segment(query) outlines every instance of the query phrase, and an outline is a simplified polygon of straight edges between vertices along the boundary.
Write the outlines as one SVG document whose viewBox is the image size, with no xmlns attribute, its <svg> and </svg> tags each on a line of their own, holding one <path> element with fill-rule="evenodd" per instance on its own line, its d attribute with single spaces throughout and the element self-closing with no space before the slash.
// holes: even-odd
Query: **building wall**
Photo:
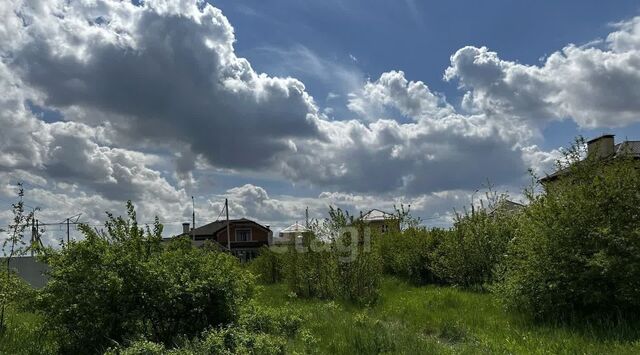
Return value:
<svg viewBox="0 0 640 355">
<path fill-rule="evenodd" d="M 249 223 L 235 223 L 230 225 L 230 239 L 233 247 L 237 246 L 246 245 L 248 246 L 257 244 L 260 245 L 267 245 L 269 241 L 269 233 L 265 230 L 256 226 L 255 224 Z M 251 229 L 251 241 L 247 242 L 236 241 L 236 229 Z M 216 233 L 216 240 L 223 245 L 226 245 L 227 241 L 227 233 L 226 228 Z"/>
<path fill-rule="evenodd" d="M 385 229 L 384 229 L 386 225 L 386 231 L 399 231 L 400 229 L 400 225 L 398 220 L 388 219 L 389 220 L 371 221 L 366 224 L 371 228 L 371 232 L 374 233 L 383 233 Z"/>
<path fill-rule="evenodd" d="M 38 288 L 44 287 L 48 280 L 48 277 L 44 274 L 50 269 L 48 265 L 37 260 L 33 257 L 15 257 L 11 259 L 10 264 L 11 269 L 16 272 L 17 275 L 23 279 L 33 287 Z M 0 262 L 4 265 L 6 258 L 0 258 Z"/>
</svg>

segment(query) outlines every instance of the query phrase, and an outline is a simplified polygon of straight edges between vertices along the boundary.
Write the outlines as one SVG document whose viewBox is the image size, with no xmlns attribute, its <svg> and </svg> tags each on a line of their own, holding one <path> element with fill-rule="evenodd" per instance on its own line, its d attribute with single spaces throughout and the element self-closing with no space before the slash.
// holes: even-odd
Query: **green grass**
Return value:
<svg viewBox="0 0 640 355">
<path fill-rule="evenodd" d="M 39 316 L 33 313 L 15 311 L 15 310 L 9 307 L 6 321 L 7 327 L 5 331 L 0 334 L 0 354 L 13 354 L 17 355 L 28 354 L 55 354 L 58 350 L 55 342 L 47 332 L 42 329 L 42 321 Z"/>
<path fill-rule="evenodd" d="M 415 287 L 396 279 L 386 278 L 382 286 L 381 301 L 374 306 L 365 308 L 328 301 L 291 298 L 283 285 L 264 286 L 257 296 L 260 303 L 299 311 L 307 317 L 302 330 L 289 344 L 288 353 L 350 354 L 370 354 L 381 353 L 404 354 L 475 354 L 479 353 L 520 354 L 640 354 L 640 325 L 618 324 L 605 324 L 597 326 L 589 324 L 573 327 L 559 325 L 539 324 L 507 314 L 493 299 L 491 294 L 470 292 L 448 287 Z"/>
<path fill-rule="evenodd" d="M 385 278 L 382 285 L 380 302 L 371 307 L 360 307 L 340 302 L 300 299 L 290 296 L 284 285 L 261 286 L 257 295 L 258 303 L 301 313 L 305 318 L 302 329 L 288 344 L 287 353 L 310 354 L 374 354 L 378 353 L 401 354 L 640 354 L 640 324 L 607 324 L 601 325 L 583 324 L 579 327 L 558 325 L 538 324 L 507 313 L 495 302 L 491 294 L 470 292 L 450 287 L 416 287 L 392 278 Z M 33 313 L 9 311 L 7 331 L 0 336 L 0 354 L 54 354 L 56 349 L 54 340 L 41 329 L 42 320 Z"/>
</svg>

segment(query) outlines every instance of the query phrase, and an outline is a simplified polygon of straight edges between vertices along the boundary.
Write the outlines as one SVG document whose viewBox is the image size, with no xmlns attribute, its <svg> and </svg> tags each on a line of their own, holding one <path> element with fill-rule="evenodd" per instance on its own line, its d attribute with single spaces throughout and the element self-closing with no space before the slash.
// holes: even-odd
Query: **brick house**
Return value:
<svg viewBox="0 0 640 355">
<path fill-rule="evenodd" d="M 190 230 L 189 223 L 183 223 L 183 233 L 178 236 L 190 236 L 194 245 L 201 246 L 206 241 L 212 241 L 217 243 L 222 250 L 227 250 L 227 245 L 230 244 L 230 252 L 244 262 L 248 261 L 257 256 L 261 247 L 272 245 L 273 234 L 269 226 L 264 226 L 254 221 L 245 218 L 229 220 L 229 244 L 227 237 L 227 221 L 216 221 Z"/>
</svg>

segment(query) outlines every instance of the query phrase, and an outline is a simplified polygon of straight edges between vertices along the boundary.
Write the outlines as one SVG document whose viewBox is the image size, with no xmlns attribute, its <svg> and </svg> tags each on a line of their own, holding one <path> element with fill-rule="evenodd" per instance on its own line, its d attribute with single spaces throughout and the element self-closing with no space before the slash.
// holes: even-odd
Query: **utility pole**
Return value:
<svg viewBox="0 0 640 355">
<path fill-rule="evenodd" d="M 35 213 L 33 217 L 32 215 L 31 224 L 31 241 L 29 249 L 32 257 L 34 256 L 34 252 L 33 250 L 35 239 L 36 230 L 35 223 Z"/>
<path fill-rule="evenodd" d="M 309 228 L 309 216 L 308 205 L 305 210 L 305 220 L 306 222 L 305 227 L 308 228 Z"/>
<path fill-rule="evenodd" d="M 225 199 L 226 220 L 227 238 L 227 247 L 230 253 L 231 250 L 230 245 L 230 233 L 229 216 L 228 203 L 228 199 Z"/>
<path fill-rule="evenodd" d="M 39 242 L 40 238 L 39 233 L 39 222 L 36 218 L 35 223 L 36 226 L 35 231 L 35 238 L 34 242 Z M 33 255 L 33 248 L 32 250 L 32 257 Z"/>
<path fill-rule="evenodd" d="M 67 235 L 67 245 L 69 244 L 70 240 L 70 219 L 68 218 L 66 219 Z"/>
<path fill-rule="evenodd" d="M 192 200 L 192 228 L 191 232 L 192 236 L 192 240 L 195 240 L 195 227 L 196 229 L 195 220 L 195 205 L 194 198 L 195 197 L 191 196 Z"/>
</svg>

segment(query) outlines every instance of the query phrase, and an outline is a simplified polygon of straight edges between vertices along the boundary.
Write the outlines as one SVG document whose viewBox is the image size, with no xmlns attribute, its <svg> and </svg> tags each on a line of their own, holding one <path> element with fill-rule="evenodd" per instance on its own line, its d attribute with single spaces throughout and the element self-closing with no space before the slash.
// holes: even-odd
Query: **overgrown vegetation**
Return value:
<svg viewBox="0 0 640 355">
<path fill-rule="evenodd" d="M 4 256 L 2 274 L 0 281 L 0 333 L 4 332 L 6 327 L 5 315 L 9 302 L 23 302 L 23 298 L 25 290 L 22 283 L 14 274 L 10 266 L 13 258 L 24 254 L 27 251 L 26 244 L 23 239 L 25 230 L 29 221 L 33 220 L 33 212 L 26 213 L 23 200 L 24 196 L 24 190 L 22 184 L 19 183 L 17 187 L 18 191 L 18 201 L 12 205 L 13 218 L 11 223 L 7 232 L 7 237 L 3 239 L 2 248 Z"/>
<path fill-rule="evenodd" d="M 377 300 L 381 273 L 381 265 L 379 254 L 371 252 L 370 238 L 364 233 L 364 226 L 347 213 L 339 209 L 330 208 L 329 217 L 321 221 L 313 221 L 308 232 L 303 233 L 286 245 L 276 247 L 264 252 L 249 266 L 257 273 L 260 280 L 271 284 L 282 279 L 291 293 L 304 298 L 337 299 L 348 300 L 357 304 L 371 304 Z"/>
<path fill-rule="evenodd" d="M 304 315 L 305 320 L 297 334 L 288 344 L 285 351 L 291 354 L 509 354 L 635 354 L 640 351 L 640 324 L 632 322 L 591 321 L 573 325 L 535 323 L 520 315 L 507 312 L 496 302 L 490 293 L 479 293 L 458 288 L 437 286 L 417 286 L 388 276 L 381 281 L 379 302 L 370 307 L 354 307 L 351 303 L 327 300 L 293 298 L 288 295 L 286 285 L 280 284 L 266 286 L 257 296 L 257 302 L 292 312 L 298 312 Z"/>
<path fill-rule="evenodd" d="M 296 335 L 303 321 L 302 317 L 294 310 L 278 308 L 273 308 L 253 303 L 248 307 L 240 318 L 233 324 L 223 327 L 206 330 L 200 336 L 193 339 L 186 339 L 179 342 L 179 346 L 168 349 L 163 345 L 146 340 L 141 340 L 134 342 L 125 348 L 113 348 L 108 350 L 106 354 L 115 354 L 129 355 L 146 354 L 150 355 L 161 354 L 194 354 L 198 355 L 217 354 L 262 354 L 269 355 L 284 354 L 288 339 Z"/>
<path fill-rule="evenodd" d="M 586 154 L 581 141 L 566 152 L 565 158 L 559 168 L 566 168 L 566 174 L 555 182 L 548 183 L 543 193 L 535 194 L 533 190 L 528 191 L 529 207 L 522 213 L 504 265 L 505 269 L 502 281 L 496 289 L 506 306 L 537 318 L 552 319 L 575 317 L 637 317 L 640 313 L 640 175 L 637 163 L 630 158 L 623 157 L 603 162 L 591 156 L 581 160 Z"/>
<path fill-rule="evenodd" d="M 350 299 L 360 303 L 375 301 L 379 280 L 374 277 L 383 272 L 389 275 L 399 276 L 417 284 L 450 284 L 469 288 L 484 289 L 493 282 L 516 227 L 517 214 L 499 208 L 507 196 L 488 193 L 489 202 L 489 207 L 467 213 L 457 214 L 454 225 L 449 229 L 420 227 L 418 220 L 412 218 L 410 211 L 402 206 L 389 221 L 389 225 L 402 225 L 403 229 L 390 228 L 384 233 L 368 230 L 366 225 L 339 209 L 330 209 L 330 217 L 324 221 L 315 223 L 310 233 L 306 233 L 281 251 L 283 247 L 273 248 L 256 259 L 252 268 L 263 282 L 272 283 L 282 279 L 288 284 L 289 290 L 299 296 L 326 299 Z M 331 236 L 321 241 L 316 235 Z"/>
<path fill-rule="evenodd" d="M 433 272 L 442 280 L 451 284 L 472 288 L 482 288 L 493 283 L 496 269 L 503 259 L 509 242 L 513 237 L 516 224 L 516 214 L 500 210 L 498 206 L 505 198 L 499 198 L 491 206 L 489 211 L 495 211 L 491 213 L 486 209 L 456 217 L 453 228 L 442 236 L 440 244 L 435 248 L 431 256 Z"/>
<path fill-rule="evenodd" d="M 241 305 L 249 299 L 253 286 L 251 275 L 242 271 L 237 260 L 227 254 L 192 247 L 189 240 L 175 240 L 165 247 L 161 243 L 162 226 L 156 221 L 152 229 L 138 226 L 133 206 L 129 202 L 127 218 L 109 216 L 104 233 L 82 226 L 85 239 L 67 244 L 61 249 L 48 251 L 46 260 L 51 268 L 49 283 L 39 293 L 37 303 L 39 312 L 43 315 L 46 327 L 56 334 L 61 350 L 73 353 L 103 350 L 112 345 L 142 339 L 169 345 L 182 337 L 194 337 L 209 328 L 229 325 L 238 319 Z"/>
</svg>

